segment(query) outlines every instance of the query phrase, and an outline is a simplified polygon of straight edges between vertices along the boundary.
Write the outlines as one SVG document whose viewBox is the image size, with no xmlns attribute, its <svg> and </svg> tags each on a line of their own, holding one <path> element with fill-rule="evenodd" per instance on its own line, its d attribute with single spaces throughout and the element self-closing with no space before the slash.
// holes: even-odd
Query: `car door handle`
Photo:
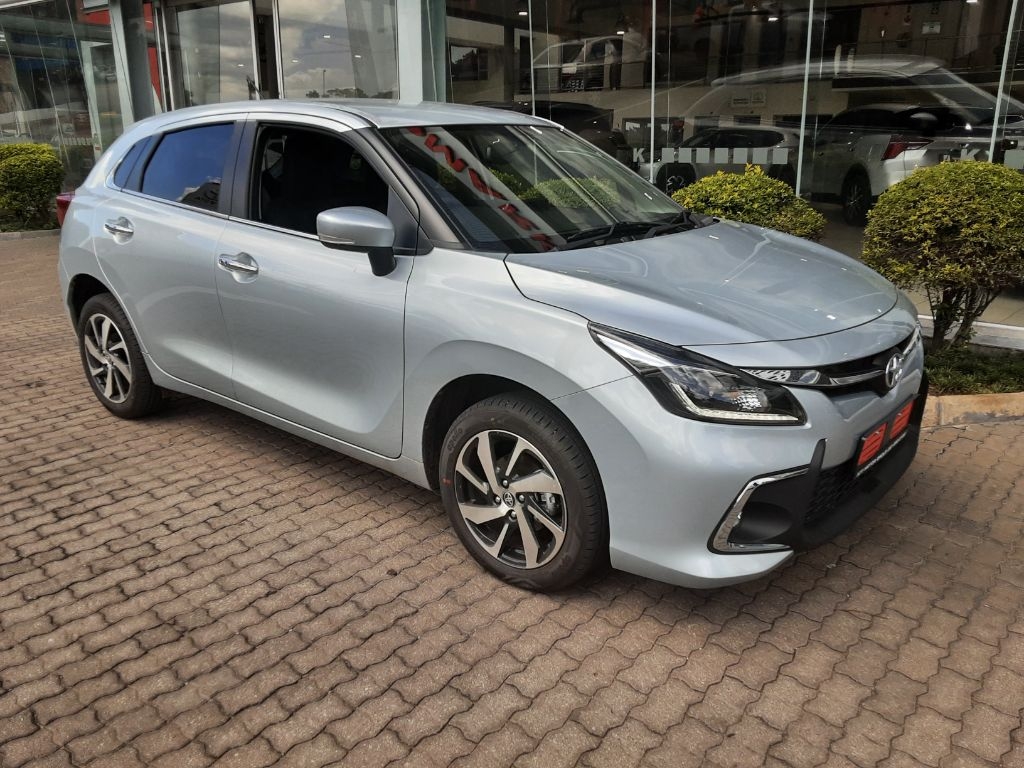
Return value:
<svg viewBox="0 0 1024 768">
<path fill-rule="evenodd" d="M 241 273 L 247 275 L 257 275 L 259 271 L 258 264 L 248 254 L 242 253 L 233 256 L 225 254 L 221 254 L 218 258 L 219 264 L 224 268 L 230 271 Z"/>
<path fill-rule="evenodd" d="M 110 235 L 120 235 L 128 237 L 134 233 L 134 228 L 130 221 L 124 217 L 120 217 L 112 220 L 107 220 L 104 224 L 104 228 Z"/>
</svg>

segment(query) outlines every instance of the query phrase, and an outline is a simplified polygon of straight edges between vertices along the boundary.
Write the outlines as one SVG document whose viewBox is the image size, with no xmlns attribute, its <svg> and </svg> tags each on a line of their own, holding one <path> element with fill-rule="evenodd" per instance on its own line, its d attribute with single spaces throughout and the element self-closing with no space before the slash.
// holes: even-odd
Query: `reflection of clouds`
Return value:
<svg viewBox="0 0 1024 768">
<path fill-rule="evenodd" d="M 177 15 L 179 33 L 177 41 L 181 52 L 184 87 L 191 92 L 194 104 L 247 99 L 249 94 L 246 77 L 251 76 L 253 63 L 249 6 L 244 1 L 224 5 L 180 10 Z"/>
<path fill-rule="evenodd" d="M 349 89 L 357 87 L 370 96 L 385 91 L 397 91 L 397 55 L 394 0 L 280 0 L 279 6 L 282 62 L 284 74 L 283 95 L 289 97 L 302 97 L 309 91 L 323 92 L 326 79 L 326 89 Z"/>
</svg>

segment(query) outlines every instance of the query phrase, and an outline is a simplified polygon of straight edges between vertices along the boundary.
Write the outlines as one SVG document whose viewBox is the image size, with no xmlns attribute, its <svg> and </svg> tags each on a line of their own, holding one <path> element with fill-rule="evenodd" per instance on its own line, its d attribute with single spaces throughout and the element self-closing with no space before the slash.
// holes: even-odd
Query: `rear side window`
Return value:
<svg viewBox="0 0 1024 768">
<path fill-rule="evenodd" d="M 126 188 L 128 184 L 133 170 L 149 141 L 148 137 L 134 144 L 125 155 L 115 171 L 113 178 L 114 185 L 120 188 Z"/>
<path fill-rule="evenodd" d="M 166 134 L 160 142 L 145 170 L 141 190 L 145 194 L 207 210 L 217 210 L 221 183 L 234 126 L 230 123 L 197 127 Z"/>
</svg>

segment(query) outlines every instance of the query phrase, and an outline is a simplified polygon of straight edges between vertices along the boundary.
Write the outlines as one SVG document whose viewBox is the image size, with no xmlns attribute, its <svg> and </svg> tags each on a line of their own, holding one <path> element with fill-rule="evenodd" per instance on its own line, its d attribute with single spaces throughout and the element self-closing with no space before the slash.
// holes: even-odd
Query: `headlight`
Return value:
<svg viewBox="0 0 1024 768">
<path fill-rule="evenodd" d="M 709 358 L 646 338 L 592 324 L 590 330 L 596 341 L 635 373 L 667 410 L 685 417 L 714 422 L 774 425 L 797 425 L 805 422 L 805 413 L 786 389 Z"/>
</svg>

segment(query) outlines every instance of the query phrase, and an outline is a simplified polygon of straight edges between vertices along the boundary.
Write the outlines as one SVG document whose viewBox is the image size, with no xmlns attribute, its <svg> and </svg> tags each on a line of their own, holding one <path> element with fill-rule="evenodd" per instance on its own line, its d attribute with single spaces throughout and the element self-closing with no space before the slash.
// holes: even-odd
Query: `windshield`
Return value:
<svg viewBox="0 0 1024 768">
<path fill-rule="evenodd" d="M 682 208 L 631 171 L 582 140 L 558 128 L 545 126 L 484 124 L 478 125 L 384 129 L 381 133 L 410 168 L 437 205 L 469 244 L 478 249 L 505 252 L 532 252 L 553 250 L 598 241 L 650 235 L 652 228 L 669 225 L 682 215 Z"/>
</svg>

